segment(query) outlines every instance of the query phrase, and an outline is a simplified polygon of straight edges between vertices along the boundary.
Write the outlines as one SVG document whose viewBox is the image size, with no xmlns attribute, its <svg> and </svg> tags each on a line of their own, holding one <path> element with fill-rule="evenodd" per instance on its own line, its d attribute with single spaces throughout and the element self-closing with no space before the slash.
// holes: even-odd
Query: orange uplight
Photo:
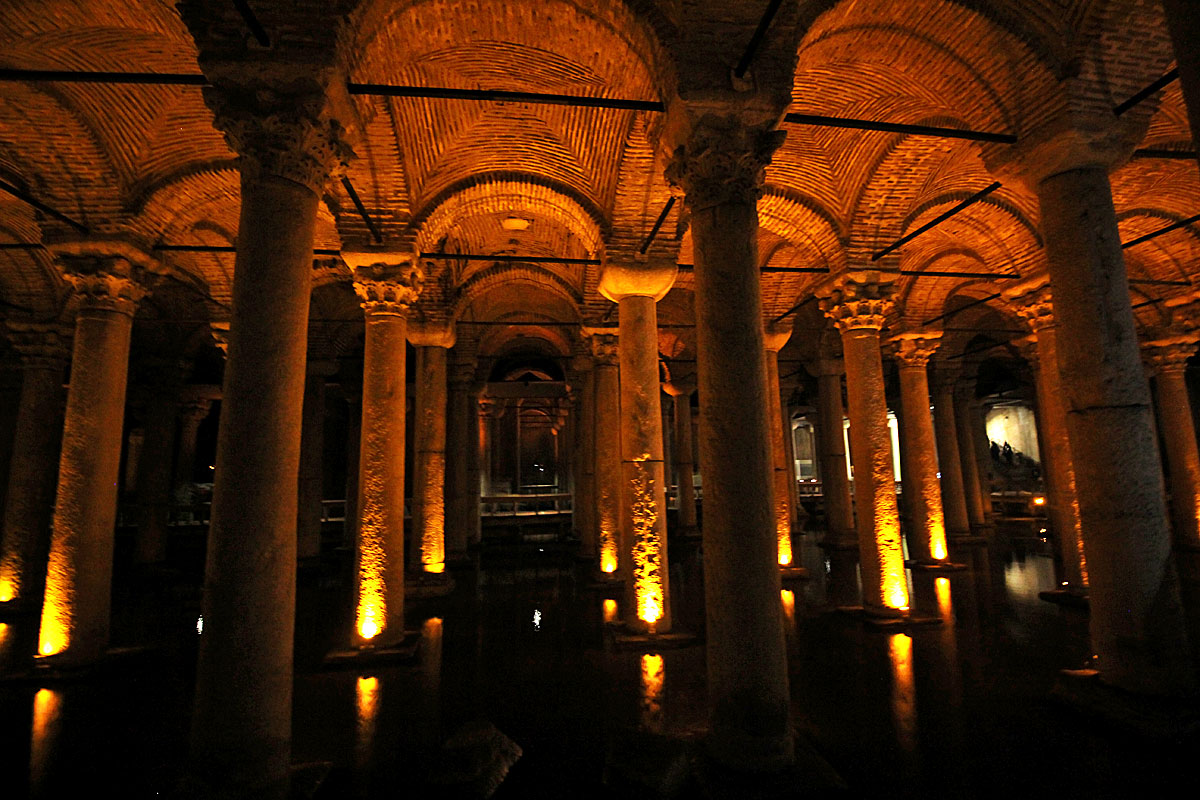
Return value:
<svg viewBox="0 0 1200 800">
<path fill-rule="evenodd" d="M 665 681 L 665 667 L 663 657 L 658 654 L 643 654 L 641 661 L 642 693 L 641 706 L 643 727 L 653 732 L 659 731 L 662 726 L 662 698 Z"/>
<path fill-rule="evenodd" d="M 445 569 L 445 565 L 444 562 L 437 562 L 435 563 L 425 563 L 423 566 L 424 571 L 430 573 L 443 573 Z"/>
<path fill-rule="evenodd" d="M 906 611 L 910 605 L 908 587 L 900 535 L 899 517 L 893 501 L 890 518 L 879 519 L 883 514 L 877 514 L 878 526 L 876 530 L 876 539 L 880 561 L 880 581 L 881 597 L 883 604 L 895 610 Z"/>
<path fill-rule="evenodd" d="M 15 598 L 15 591 L 12 582 L 6 578 L 0 578 L 0 602 L 9 602 Z"/>
<path fill-rule="evenodd" d="M 42 656 L 51 656 L 62 652 L 68 647 L 70 640 L 70 631 L 71 605 L 69 600 L 61 590 L 51 591 L 51 586 L 48 582 L 39 632 L 38 654 Z"/>
<path fill-rule="evenodd" d="M 789 566 L 793 560 L 793 553 L 792 549 L 790 516 L 785 498 L 777 499 L 776 518 L 777 540 L 777 557 L 779 566 Z"/>
<path fill-rule="evenodd" d="M 616 600 L 608 598 L 603 600 L 603 618 L 604 622 L 614 622 L 618 620 L 618 605 Z"/>
<path fill-rule="evenodd" d="M 1033 498 L 1033 504 L 1037 506 L 1041 506 L 1045 505 L 1046 501 L 1045 497 L 1038 496 Z"/>
<path fill-rule="evenodd" d="M 940 616 L 944 619 L 949 619 L 952 611 L 951 600 L 951 588 L 949 579 L 945 577 L 939 577 L 935 579 L 935 592 Z"/>
<path fill-rule="evenodd" d="M 386 626 L 387 612 L 387 586 L 385 572 L 387 561 L 385 542 L 385 519 L 381 509 L 369 504 L 362 511 L 358 541 L 358 576 L 355 627 L 359 637 L 364 640 L 372 639 L 382 632 Z"/>
<path fill-rule="evenodd" d="M 358 764 L 365 764 L 369 759 L 374 738 L 379 704 L 379 682 L 375 676 L 359 676 L 356 685 L 356 703 L 357 717 L 355 750 Z"/>
<path fill-rule="evenodd" d="M 636 470 L 631 484 L 633 543 L 631 557 L 637 618 L 653 627 L 664 615 L 665 598 L 661 571 L 662 553 L 662 543 L 659 539 L 658 522 L 658 511 L 653 492 L 653 476 L 646 467 L 647 454 L 634 460 Z"/>
<path fill-rule="evenodd" d="M 615 553 L 607 552 L 603 552 L 601 558 L 601 570 L 606 573 L 610 574 L 615 572 L 617 568 L 617 565 Z"/>
</svg>

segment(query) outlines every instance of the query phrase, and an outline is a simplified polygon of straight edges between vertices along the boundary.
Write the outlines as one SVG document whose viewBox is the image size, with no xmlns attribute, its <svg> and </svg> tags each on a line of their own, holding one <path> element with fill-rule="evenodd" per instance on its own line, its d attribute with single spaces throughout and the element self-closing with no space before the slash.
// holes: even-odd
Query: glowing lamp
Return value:
<svg viewBox="0 0 1200 800">
<path fill-rule="evenodd" d="M 1045 505 L 1046 501 L 1045 497 L 1039 496 L 1033 498 L 1033 504 L 1036 506 L 1041 506 Z"/>
<path fill-rule="evenodd" d="M 500 224 L 503 229 L 509 231 L 525 231 L 531 226 L 531 220 L 519 217 L 514 215 L 511 215 L 501 219 Z"/>
<path fill-rule="evenodd" d="M 612 556 L 606 556 L 602 561 L 601 570 L 606 573 L 612 573 L 616 571 L 617 566 L 615 560 Z"/>
<path fill-rule="evenodd" d="M 0 581 L 0 602 L 9 602 L 14 599 L 15 595 L 12 585 L 8 580 Z"/>
<path fill-rule="evenodd" d="M 781 550 L 778 555 L 778 562 L 780 566 L 786 566 L 790 565 L 792 561 L 792 557 L 790 552 L 786 552 L 786 553 Z"/>
</svg>

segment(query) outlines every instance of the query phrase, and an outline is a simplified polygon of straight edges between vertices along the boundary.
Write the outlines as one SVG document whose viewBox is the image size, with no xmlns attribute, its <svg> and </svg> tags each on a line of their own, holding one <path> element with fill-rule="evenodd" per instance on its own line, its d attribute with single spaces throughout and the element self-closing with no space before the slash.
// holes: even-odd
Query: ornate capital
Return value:
<svg viewBox="0 0 1200 800">
<path fill-rule="evenodd" d="M 1146 363 L 1151 366 L 1155 374 L 1183 373 L 1186 369 L 1188 359 L 1196 353 L 1200 336 L 1193 334 L 1186 334 L 1167 337 L 1145 343 L 1143 347 L 1143 356 Z"/>
<path fill-rule="evenodd" d="M 595 332 L 590 334 L 593 356 L 597 366 L 616 366 L 619 362 L 619 337 L 614 333 L 603 333 Z"/>
<path fill-rule="evenodd" d="M 942 334 L 941 330 L 931 332 L 915 332 L 899 334 L 892 340 L 896 359 L 902 367 L 908 367 L 925 369 L 938 348 Z"/>
<path fill-rule="evenodd" d="M 447 375 L 448 384 L 468 388 L 474 384 L 477 370 L 477 359 L 457 357 L 449 363 Z"/>
<path fill-rule="evenodd" d="M 342 253 L 353 270 L 355 290 L 367 315 L 407 315 L 409 309 L 419 298 L 426 274 L 418 264 L 414 254 L 399 254 L 395 257 L 381 258 L 382 254 L 354 253 Z"/>
<path fill-rule="evenodd" d="M 1051 291 L 1044 275 L 1029 281 L 1023 281 L 1016 286 L 1006 289 L 1003 293 L 1005 298 L 1026 322 L 1035 335 L 1040 331 L 1054 325 L 1055 321 L 1053 313 Z"/>
<path fill-rule="evenodd" d="M 665 177 L 672 188 L 683 193 L 687 206 L 694 211 L 728 203 L 751 204 L 757 201 L 772 154 L 783 143 L 786 133 L 767 126 L 747 126 L 735 115 L 724 116 L 708 113 L 694 123 L 685 141 L 677 147 L 665 171 Z"/>
<path fill-rule="evenodd" d="M 74 290 L 74 298 L 80 311 L 100 310 L 124 314 L 132 317 L 136 311 L 137 306 L 146 294 L 146 289 L 132 278 L 127 276 L 104 271 L 86 273 L 66 271 L 64 277 Z"/>
<path fill-rule="evenodd" d="M 96 310 L 114 312 L 132 316 L 147 292 L 146 284 L 157 274 L 165 274 L 167 270 L 160 262 L 138 246 L 122 238 L 99 238 L 86 240 L 58 242 L 50 246 L 63 277 L 74 289 L 73 301 L 80 311 Z"/>
<path fill-rule="evenodd" d="M 894 284 L 882 282 L 877 272 L 846 272 L 818 290 L 821 309 L 841 332 L 858 329 L 868 329 L 881 330 L 885 323 L 885 318 L 893 309 Z"/>
<path fill-rule="evenodd" d="M 63 369 L 70 356 L 69 339 L 69 328 L 57 323 L 44 323 L 8 320 L 4 323 L 7 328 L 9 341 L 20 357 L 22 366 L 29 369 Z"/>
<path fill-rule="evenodd" d="M 200 398 L 192 397 L 182 400 L 179 409 L 179 415 L 182 422 L 186 425 L 197 425 L 207 417 L 211 409 L 213 400 L 206 398 Z"/>
</svg>

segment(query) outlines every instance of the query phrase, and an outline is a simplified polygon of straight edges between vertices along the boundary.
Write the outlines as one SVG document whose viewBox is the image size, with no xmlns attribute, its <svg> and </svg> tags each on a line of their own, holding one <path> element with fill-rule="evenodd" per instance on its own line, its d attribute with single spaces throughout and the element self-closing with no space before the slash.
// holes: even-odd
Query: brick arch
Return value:
<svg viewBox="0 0 1200 800">
<path fill-rule="evenodd" d="M 537 294 L 545 295 L 551 302 L 549 308 L 562 312 L 549 317 L 560 321 L 580 320 L 579 307 L 580 297 L 563 277 L 552 271 L 531 264 L 517 263 L 501 263 L 473 273 L 459 288 L 454 305 L 454 318 L 461 318 L 481 299 L 498 292 L 509 292 L 514 298 L 518 295 L 530 302 L 511 303 L 515 306 L 520 306 L 529 313 L 540 313 L 539 306 L 534 302 Z"/>
<path fill-rule="evenodd" d="M 0 316 L 7 316 L 11 312 L 26 312 L 41 317 L 53 316 L 59 311 L 65 287 L 47 251 L 40 248 L 0 251 Z M 30 213 L 14 204 L 0 202 L 0 242 L 40 242 L 40 232 Z"/>
</svg>

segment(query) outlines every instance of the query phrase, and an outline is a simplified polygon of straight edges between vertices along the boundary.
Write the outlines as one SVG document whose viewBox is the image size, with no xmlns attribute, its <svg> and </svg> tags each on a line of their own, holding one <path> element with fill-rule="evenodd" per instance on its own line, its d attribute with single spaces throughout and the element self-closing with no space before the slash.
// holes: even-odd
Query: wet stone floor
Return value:
<svg viewBox="0 0 1200 800">
<path fill-rule="evenodd" d="M 422 637 L 414 662 L 365 670 L 321 668 L 323 655 L 346 641 L 351 610 L 347 553 L 301 573 L 297 614 L 293 760 L 332 764 L 318 797 L 437 797 L 427 780 L 438 773 L 441 743 L 467 722 L 485 720 L 518 744 L 523 752 L 494 796 L 498 798 L 648 797 L 624 780 L 621 762 L 642 733 L 694 739 L 706 720 L 704 646 L 622 651 L 605 637 L 605 617 L 620 616 L 620 597 L 597 587 L 569 548 L 547 541 L 489 547 L 472 567 L 455 572 L 456 590 L 448 597 L 410 602 L 407 626 Z M 1041 601 L 1037 592 L 1053 588 L 1053 564 L 1038 539 L 953 553 L 972 568 L 943 575 L 911 575 L 916 614 L 945 621 L 898 632 L 866 628 L 854 615 L 834 610 L 832 600 L 854 590 L 855 566 L 828 562 L 814 530 L 797 542 L 810 579 L 786 583 L 781 598 L 789 656 L 793 714 L 798 731 L 843 777 L 853 797 L 1153 797 L 1190 785 L 1199 741 L 1148 741 L 1121 733 L 1053 703 L 1048 696 L 1059 668 L 1083 666 L 1088 656 L 1085 612 Z M 155 645 L 89 677 L 63 682 L 0 680 L 0 798 L 55 797 L 109 788 L 128 798 L 170 796 L 185 758 L 199 614 L 199 561 L 193 547 L 166 574 L 140 580 L 118 565 L 114 593 L 114 646 Z M 703 632 L 701 561 L 695 544 L 673 543 L 671 580 L 677 629 Z M 19 640 L 18 622 L 1 629 L 0 650 Z"/>
</svg>

